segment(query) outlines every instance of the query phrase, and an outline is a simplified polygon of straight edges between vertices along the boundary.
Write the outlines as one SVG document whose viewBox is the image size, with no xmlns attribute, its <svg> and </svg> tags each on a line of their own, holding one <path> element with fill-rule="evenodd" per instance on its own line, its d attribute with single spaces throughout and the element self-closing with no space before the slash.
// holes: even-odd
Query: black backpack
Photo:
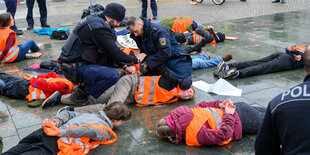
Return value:
<svg viewBox="0 0 310 155">
<path fill-rule="evenodd" d="M 103 14 L 104 8 L 103 6 L 99 4 L 96 4 L 94 5 L 89 6 L 87 9 L 84 9 L 82 14 L 81 19 L 89 15 L 97 15 L 97 16 L 101 14 L 102 12 Z"/>
<path fill-rule="evenodd" d="M 51 39 L 60 40 L 66 40 L 68 37 L 70 33 L 66 31 L 60 30 L 56 30 L 58 31 L 53 31 L 53 32 L 50 37 Z"/>
</svg>

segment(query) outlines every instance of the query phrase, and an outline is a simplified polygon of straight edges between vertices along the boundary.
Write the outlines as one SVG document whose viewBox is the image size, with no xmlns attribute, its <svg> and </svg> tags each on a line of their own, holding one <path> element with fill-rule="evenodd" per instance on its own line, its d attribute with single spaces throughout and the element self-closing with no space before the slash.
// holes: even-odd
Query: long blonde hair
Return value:
<svg viewBox="0 0 310 155">
<path fill-rule="evenodd" d="M 170 142 L 175 143 L 175 135 L 174 131 L 170 128 L 166 122 L 166 120 L 167 119 L 163 118 L 159 120 L 157 124 L 157 128 L 156 130 L 159 137 L 163 139 L 168 139 Z"/>
</svg>

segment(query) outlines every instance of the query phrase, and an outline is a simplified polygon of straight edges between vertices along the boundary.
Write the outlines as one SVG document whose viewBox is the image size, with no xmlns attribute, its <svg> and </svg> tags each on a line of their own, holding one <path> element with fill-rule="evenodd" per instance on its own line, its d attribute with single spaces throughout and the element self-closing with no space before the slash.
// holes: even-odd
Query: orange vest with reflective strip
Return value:
<svg viewBox="0 0 310 155">
<path fill-rule="evenodd" d="M 193 37 L 193 44 L 199 44 L 201 42 L 202 38 L 202 36 L 198 34 L 194 31 L 192 31 Z M 206 44 L 212 45 L 211 46 L 215 47 L 216 42 L 215 37 L 212 42 Z M 211 33 L 207 31 L 208 33 L 213 34 Z"/>
<path fill-rule="evenodd" d="M 27 95 L 26 98 L 27 99 L 30 101 L 42 99 L 46 99 L 47 97 L 42 90 L 35 87 L 31 85 L 29 87 L 29 93 L 31 93 Z M 68 87 L 70 93 L 73 87 L 73 83 L 68 80 L 64 78 L 49 78 L 45 80 L 48 82 L 53 83 L 57 83 L 57 82 L 66 84 Z"/>
<path fill-rule="evenodd" d="M 101 144 L 109 144 L 113 143 L 117 140 L 117 136 L 110 128 L 103 125 L 96 124 L 90 123 L 88 123 L 78 127 L 72 126 L 67 128 L 77 128 L 85 126 L 91 127 L 102 128 L 102 131 L 100 131 L 100 134 L 104 134 L 104 130 L 108 131 L 114 138 L 112 139 L 107 140 L 103 141 L 94 141 L 90 142 L 90 137 L 79 137 L 81 138 L 75 137 L 61 137 L 57 140 L 57 144 L 60 151 L 59 150 L 58 155 L 86 155 L 90 150 L 95 148 Z"/>
<path fill-rule="evenodd" d="M 295 50 L 299 51 L 303 53 L 304 53 L 307 47 L 305 46 L 293 46 L 292 49 Z"/>
<path fill-rule="evenodd" d="M 186 144 L 190 146 L 201 146 L 198 141 L 197 139 L 197 135 L 200 130 L 202 127 L 206 122 L 209 124 L 210 128 L 214 130 L 218 130 L 220 127 L 222 123 L 222 120 L 223 112 L 221 109 L 217 108 L 213 108 L 209 107 L 203 108 L 197 107 L 199 108 L 193 108 L 191 109 L 193 113 L 193 118 L 189 124 L 186 129 Z M 231 140 L 232 138 L 227 139 L 229 140 L 224 141 L 220 144 L 217 145 L 223 145 L 228 144 Z"/>
<path fill-rule="evenodd" d="M 0 30 L 0 55 L 2 55 L 2 53 L 6 45 L 7 40 L 9 36 L 9 34 L 13 32 L 14 34 L 15 41 L 13 45 L 9 50 L 7 54 L 1 62 L 1 63 L 8 62 L 13 62 L 17 57 L 19 53 L 19 47 L 17 47 L 18 43 L 17 39 L 16 34 L 14 31 L 9 28 L 5 28 Z"/>
<path fill-rule="evenodd" d="M 139 54 L 140 54 L 140 53 L 139 49 L 125 48 L 121 48 L 121 49 L 125 54 L 130 55 L 130 53 L 133 53 L 135 57 L 136 56 Z M 140 64 L 137 64 L 133 65 L 136 69 L 136 71 L 140 71 Z"/>
<path fill-rule="evenodd" d="M 139 78 L 141 79 L 140 80 L 138 89 L 135 93 L 135 99 L 137 103 L 136 106 L 140 106 L 157 105 L 168 103 L 176 102 L 178 99 L 178 98 L 174 96 L 178 95 L 181 89 L 178 87 L 177 86 L 177 91 L 173 92 L 171 92 L 162 88 L 158 85 L 158 82 L 161 76 L 143 76 Z"/>
<path fill-rule="evenodd" d="M 194 21 L 192 20 L 194 19 L 190 18 L 181 19 L 177 17 L 173 17 L 176 19 L 171 29 L 173 32 L 179 33 L 183 33 L 187 31 L 186 29 L 188 25 L 192 23 Z"/>
</svg>

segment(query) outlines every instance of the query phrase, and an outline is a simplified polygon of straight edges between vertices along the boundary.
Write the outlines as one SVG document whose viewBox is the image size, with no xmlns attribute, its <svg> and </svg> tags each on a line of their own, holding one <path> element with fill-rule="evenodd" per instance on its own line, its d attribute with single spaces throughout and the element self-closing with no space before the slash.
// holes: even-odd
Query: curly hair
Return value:
<svg viewBox="0 0 310 155">
<path fill-rule="evenodd" d="M 170 128 L 166 122 L 166 120 L 167 119 L 163 118 L 159 120 L 157 124 L 157 128 L 156 130 L 159 137 L 163 139 L 168 139 L 170 142 L 175 143 L 175 135 L 174 131 Z"/>
</svg>

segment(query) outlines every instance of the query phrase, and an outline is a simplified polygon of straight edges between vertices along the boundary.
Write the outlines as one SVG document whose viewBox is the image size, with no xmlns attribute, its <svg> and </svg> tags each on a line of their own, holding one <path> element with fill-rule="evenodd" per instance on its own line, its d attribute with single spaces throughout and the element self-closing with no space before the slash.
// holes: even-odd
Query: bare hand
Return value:
<svg viewBox="0 0 310 155">
<path fill-rule="evenodd" d="M 301 57 L 302 59 L 301 55 L 295 55 L 295 60 L 297 61 L 301 61 Z"/>
<path fill-rule="evenodd" d="M 141 53 L 136 56 L 138 60 L 139 59 L 141 63 L 147 55 L 145 53 Z"/>
<path fill-rule="evenodd" d="M 127 67 L 125 70 L 125 74 L 127 75 L 131 75 L 136 74 L 136 68 L 133 66 L 129 66 L 131 67 Z"/>
<path fill-rule="evenodd" d="M 232 101 L 228 99 L 226 100 L 221 103 L 221 107 L 224 108 L 225 108 L 227 104 L 229 105 L 233 105 L 233 101 Z"/>
<path fill-rule="evenodd" d="M 225 113 L 233 115 L 235 111 L 236 107 L 232 104 L 226 104 L 225 109 Z"/>
<path fill-rule="evenodd" d="M 208 27 L 208 31 L 214 31 L 214 27 L 212 26 L 206 26 Z"/>
</svg>

